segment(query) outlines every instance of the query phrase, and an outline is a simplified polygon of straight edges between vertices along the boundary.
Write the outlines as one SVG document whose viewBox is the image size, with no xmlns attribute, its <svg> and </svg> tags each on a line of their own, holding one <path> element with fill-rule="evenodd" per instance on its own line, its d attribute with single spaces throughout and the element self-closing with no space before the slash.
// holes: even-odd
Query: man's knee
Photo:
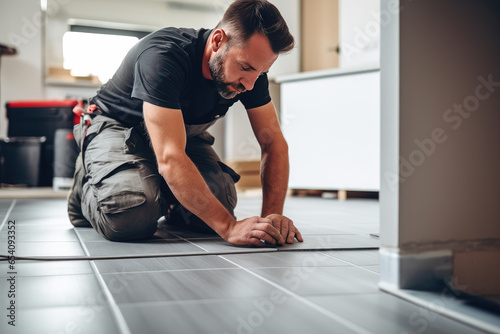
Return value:
<svg viewBox="0 0 500 334">
<path fill-rule="evenodd" d="M 145 203 L 131 210 L 118 213 L 113 213 L 103 214 L 103 219 L 105 222 L 99 232 L 102 236 L 111 241 L 124 241 L 146 239 L 150 238 L 157 231 L 157 221 L 160 216 L 152 215 L 150 214 L 156 210 L 155 205 L 149 205 Z"/>
<path fill-rule="evenodd" d="M 107 175 L 97 183 L 90 186 L 93 191 L 86 206 L 91 217 L 90 222 L 102 236 L 113 241 L 122 241 L 148 238 L 156 231 L 157 221 L 163 213 L 159 187 L 155 180 L 154 175 L 144 176 L 144 168 L 127 168 Z M 92 207 L 95 208 L 96 213 L 92 213 Z"/>
<path fill-rule="evenodd" d="M 137 193 L 133 194 L 119 194 L 107 198 L 99 203 L 100 214 L 98 219 L 101 220 L 98 231 L 105 238 L 112 241 L 121 241 L 146 239 L 152 236 L 155 232 L 157 228 L 157 222 L 162 214 L 161 206 L 157 199 L 150 197 L 149 198 L 143 193 Z"/>
</svg>

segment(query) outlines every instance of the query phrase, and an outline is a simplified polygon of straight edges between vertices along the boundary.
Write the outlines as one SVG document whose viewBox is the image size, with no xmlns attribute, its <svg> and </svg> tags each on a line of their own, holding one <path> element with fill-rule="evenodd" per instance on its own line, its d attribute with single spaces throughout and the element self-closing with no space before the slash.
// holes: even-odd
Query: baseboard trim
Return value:
<svg viewBox="0 0 500 334">
<path fill-rule="evenodd" d="M 441 287 L 443 279 L 450 280 L 452 277 L 453 254 L 451 250 L 432 251 L 412 254 L 401 254 L 391 249 L 381 247 L 380 250 L 380 266 L 381 282 L 388 286 L 392 286 L 395 289 L 421 289 L 430 290 Z"/>
</svg>

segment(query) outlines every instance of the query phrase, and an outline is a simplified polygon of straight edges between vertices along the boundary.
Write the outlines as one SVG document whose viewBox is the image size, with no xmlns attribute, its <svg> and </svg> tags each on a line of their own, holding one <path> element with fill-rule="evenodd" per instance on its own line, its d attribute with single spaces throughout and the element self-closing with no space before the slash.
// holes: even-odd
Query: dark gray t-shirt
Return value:
<svg viewBox="0 0 500 334">
<path fill-rule="evenodd" d="M 142 121 L 142 107 L 143 101 L 162 107 L 182 110 L 185 124 L 202 124 L 210 122 L 225 115 L 229 107 L 240 99 L 247 109 L 254 108 L 264 105 L 271 101 L 268 88 L 268 79 L 266 75 L 262 75 L 256 82 L 252 90 L 238 95 L 234 99 L 226 100 L 219 95 L 213 81 L 204 78 L 202 74 L 202 59 L 205 46 L 211 31 L 205 29 L 197 30 L 186 28 L 164 28 L 150 34 L 139 41 L 127 54 L 114 76 L 107 83 L 103 85 L 91 101 L 96 104 L 109 116 L 118 120 L 127 125 L 133 126 Z"/>
</svg>

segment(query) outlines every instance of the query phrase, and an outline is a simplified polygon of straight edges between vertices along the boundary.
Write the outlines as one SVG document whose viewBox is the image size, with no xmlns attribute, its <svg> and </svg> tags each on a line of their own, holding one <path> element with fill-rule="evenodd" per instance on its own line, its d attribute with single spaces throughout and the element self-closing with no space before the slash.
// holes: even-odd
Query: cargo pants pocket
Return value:
<svg viewBox="0 0 500 334">
<path fill-rule="evenodd" d="M 114 214 L 123 212 L 138 206 L 146 202 L 146 197 L 140 176 L 138 172 L 138 167 L 132 162 L 128 162 L 117 166 L 110 166 L 110 168 L 103 168 L 96 173 L 89 182 L 95 189 L 97 196 L 98 207 L 103 214 Z"/>
</svg>

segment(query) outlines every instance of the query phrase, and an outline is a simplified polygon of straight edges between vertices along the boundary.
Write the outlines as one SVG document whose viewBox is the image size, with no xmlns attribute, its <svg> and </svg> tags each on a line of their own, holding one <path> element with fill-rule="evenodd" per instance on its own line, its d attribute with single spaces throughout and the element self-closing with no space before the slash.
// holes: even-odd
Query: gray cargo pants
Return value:
<svg viewBox="0 0 500 334">
<path fill-rule="evenodd" d="M 81 151 L 74 177 L 81 180 L 80 204 L 82 215 L 97 232 L 107 239 L 117 241 L 144 239 L 155 233 L 158 219 L 165 215 L 167 223 L 180 224 L 201 232 L 214 233 L 205 223 L 178 203 L 163 178 L 158 172 L 156 160 L 143 124 L 130 128 L 109 117 L 97 115 L 92 120 L 85 134 L 86 127 L 83 123 L 75 126 L 74 134 Z M 232 169 L 222 163 L 212 147 L 214 139 L 206 130 L 212 123 L 201 125 L 186 125 L 187 142 L 186 153 L 196 166 L 214 195 L 227 209 L 233 216 L 237 198 L 234 184 L 240 177 Z"/>
</svg>

